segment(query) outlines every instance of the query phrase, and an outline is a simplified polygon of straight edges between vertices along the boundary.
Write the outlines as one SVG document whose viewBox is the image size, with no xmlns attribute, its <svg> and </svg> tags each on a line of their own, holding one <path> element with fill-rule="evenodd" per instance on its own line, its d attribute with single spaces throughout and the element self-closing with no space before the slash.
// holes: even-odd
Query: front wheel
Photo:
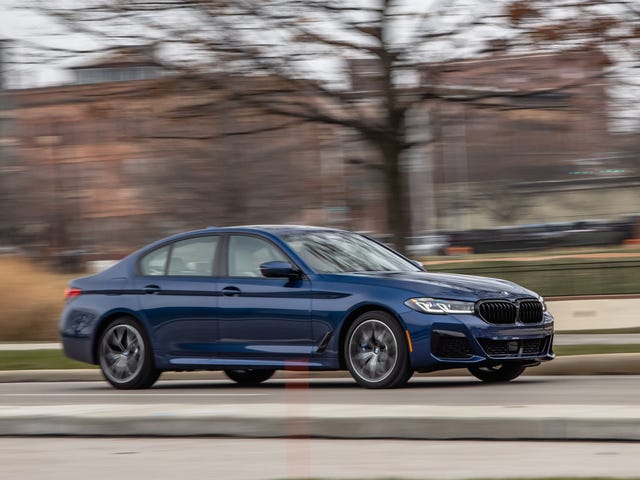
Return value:
<svg viewBox="0 0 640 480">
<path fill-rule="evenodd" d="M 104 377 L 114 387 L 120 389 L 142 389 L 151 387 L 159 377 L 160 371 L 154 367 L 151 346 L 145 334 L 144 330 L 137 321 L 129 317 L 121 317 L 114 320 L 106 327 L 101 336 L 98 345 L 98 359 Z"/>
<path fill-rule="evenodd" d="M 520 376 L 524 371 L 526 367 L 518 364 L 500 364 L 498 365 L 475 367 L 469 367 L 469 372 L 477 378 L 485 382 L 508 382 Z"/>
<path fill-rule="evenodd" d="M 224 373 L 232 380 L 241 385 L 256 385 L 265 381 L 272 377 L 276 370 L 266 369 L 238 369 L 236 370 L 225 370 Z"/>
<path fill-rule="evenodd" d="M 359 316 L 348 330 L 344 350 L 346 365 L 352 376 L 358 384 L 366 388 L 396 388 L 405 384 L 410 377 L 412 372 L 409 365 L 408 348 L 403 331 L 395 318 L 385 312 L 377 311 L 371 311 Z"/>
</svg>

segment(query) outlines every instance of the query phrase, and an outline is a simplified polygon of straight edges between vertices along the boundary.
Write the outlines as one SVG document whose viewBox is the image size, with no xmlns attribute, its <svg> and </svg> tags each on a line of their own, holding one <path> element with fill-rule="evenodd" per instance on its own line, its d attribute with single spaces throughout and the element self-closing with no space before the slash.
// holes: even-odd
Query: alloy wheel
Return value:
<svg viewBox="0 0 640 480">
<path fill-rule="evenodd" d="M 398 359 L 398 345 L 396 337 L 388 325 L 378 319 L 368 319 L 358 325 L 353 332 L 349 340 L 349 359 L 355 373 L 364 380 L 368 382 L 380 382 L 386 379 L 393 371 Z"/>
<path fill-rule="evenodd" d="M 127 383 L 136 377 L 140 372 L 143 367 L 145 359 L 145 345 L 141 334 L 136 328 L 131 325 L 125 324 L 117 324 L 113 326 L 103 335 L 100 350 L 100 363 L 103 371 L 110 381 L 117 384 Z"/>
</svg>

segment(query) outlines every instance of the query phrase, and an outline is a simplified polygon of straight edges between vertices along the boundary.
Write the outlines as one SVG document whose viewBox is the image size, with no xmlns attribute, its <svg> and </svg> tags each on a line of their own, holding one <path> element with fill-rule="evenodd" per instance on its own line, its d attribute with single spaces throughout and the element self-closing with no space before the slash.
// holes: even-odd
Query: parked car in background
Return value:
<svg viewBox="0 0 640 480">
<path fill-rule="evenodd" d="M 358 233 L 323 228 L 292 226 L 257 226 L 249 227 L 210 228 L 176 235 L 146 246 L 101 273 L 71 281 L 66 293 L 66 303 L 59 326 L 65 354 L 76 360 L 99 365 L 106 380 L 117 389 L 150 388 L 164 370 L 221 370 L 239 384 L 254 384 L 267 380 L 279 369 L 348 370 L 359 385 L 369 388 L 402 387 L 413 373 L 463 367 L 485 382 L 510 381 L 527 368 L 552 359 L 553 321 L 542 298 L 526 288 L 504 280 L 460 275 L 431 273 L 386 246 Z"/>
<path fill-rule="evenodd" d="M 446 253 L 446 250 L 449 245 L 449 241 L 447 235 L 437 235 L 427 235 L 408 237 L 406 249 L 409 256 L 443 255 Z"/>
<path fill-rule="evenodd" d="M 560 241 L 560 246 L 572 247 L 606 245 L 614 245 L 622 243 L 626 238 L 631 238 L 632 226 L 630 223 L 622 222 L 614 222 L 602 220 L 588 220 L 571 223 L 563 232 L 562 238 Z"/>
<path fill-rule="evenodd" d="M 487 229 L 478 229 L 450 232 L 448 236 L 451 246 L 458 247 L 469 247 L 476 253 L 492 253 L 526 251 L 566 247 L 618 245 L 633 236 L 634 222 L 632 217 L 621 220 L 587 220 L 572 222 L 563 222 L 506 226 Z"/>
</svg>

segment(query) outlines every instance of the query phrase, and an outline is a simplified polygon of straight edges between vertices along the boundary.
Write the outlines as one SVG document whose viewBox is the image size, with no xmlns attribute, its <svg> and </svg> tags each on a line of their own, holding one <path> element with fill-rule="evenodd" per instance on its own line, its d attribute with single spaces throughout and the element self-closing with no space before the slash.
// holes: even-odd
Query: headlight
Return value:
<svg viewBox="0 0 640 480">
<path fill-rule="evenodd" d="M 543 297 L 542 296 L 538 296 L 538 300 L 541 302 L 542 306 L 543 313 L 547 311 L 547 306 Z"/>
<path fill-rule="evenodd" d="M 425 313 L 438 314 L 473 314 L 475 310 L 474 302 L 465 302 L 461 301 L 426 298 L 412 298 L 404 302 L 405 305 L 414 310 Z"/>
</svg>

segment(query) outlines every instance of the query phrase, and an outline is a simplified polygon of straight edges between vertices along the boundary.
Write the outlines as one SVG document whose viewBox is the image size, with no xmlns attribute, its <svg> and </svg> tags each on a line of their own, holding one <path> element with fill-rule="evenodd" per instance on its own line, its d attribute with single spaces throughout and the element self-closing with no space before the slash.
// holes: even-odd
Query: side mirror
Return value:
<svg viewBox="0 0 640 480">
<path fill-rule="evenodd" d="M 264 277 L 273 278 L 287 278 L 294 279 L 300 277 L 300 271 L 294 268 L 290 263 L 282 261 L 269 261 L 271 262 L 266 262 L 260 265 L 260 271 Z"/>
</svg>

